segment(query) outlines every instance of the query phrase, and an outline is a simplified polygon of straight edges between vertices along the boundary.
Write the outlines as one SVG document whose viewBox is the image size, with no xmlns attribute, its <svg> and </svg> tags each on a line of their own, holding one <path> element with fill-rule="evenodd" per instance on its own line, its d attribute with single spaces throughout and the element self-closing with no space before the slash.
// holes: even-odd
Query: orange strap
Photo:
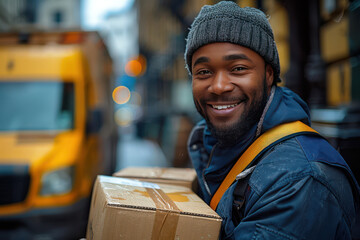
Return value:
<svg viewBox="0 0 360 240">
<path fill-rule="evenodd" d="M 231 185 L 235 180 L 237 175 L 243 171 L 262 151 L 270 145 L 286 137 L 291 137 L 289 136 L 296 135 L 306 133 L 317 133 L 316 131 L 307 125 L 299 121 L 282 124 L 271 129 L 265 132 L 252 143 L 240 157 L 235 164 L 221 184 L 215 193 L 211 200 L 210 205 L 212 209 L 216 210 L 218 204 L 224 193 Z"/>
</svg>

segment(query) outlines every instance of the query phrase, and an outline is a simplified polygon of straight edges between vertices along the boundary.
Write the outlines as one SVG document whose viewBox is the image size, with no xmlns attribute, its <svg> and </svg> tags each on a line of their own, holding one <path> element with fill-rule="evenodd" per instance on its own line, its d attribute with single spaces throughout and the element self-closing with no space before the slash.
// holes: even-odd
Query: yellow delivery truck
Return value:
<svg viewBox="0 0 360 240">
<path fill-rule="evenodd" d="M 114 110 L 110 92 L 113 88 L 112 61 L 105 45 L 98 33 L 92 32 L 72 31 L 74 32 L 50 32 L 6 33 L 0 34 L 0 239 L 78 239 L 85 236 L 90 197 L 94 180 L 98 174 L 109 175 L 113 173 L 116 162 L 117 130 L 113 115 Z"/>
</svg>

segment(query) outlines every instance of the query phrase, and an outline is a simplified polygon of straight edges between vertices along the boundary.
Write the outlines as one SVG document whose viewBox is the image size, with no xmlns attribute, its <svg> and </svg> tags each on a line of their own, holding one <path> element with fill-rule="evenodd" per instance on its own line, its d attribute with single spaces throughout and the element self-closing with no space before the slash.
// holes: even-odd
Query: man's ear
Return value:
<svg viewBox="0 0 360 240">
<path fill-rule="evenodd" d="M 266 63 L 266 67 L 265 69 L 266 73 L 266 77 L 267 85 L 270 89 L 271 87 L 274 83 L 274 73 L 273 69 L 271 65 Z"/>
</svg>

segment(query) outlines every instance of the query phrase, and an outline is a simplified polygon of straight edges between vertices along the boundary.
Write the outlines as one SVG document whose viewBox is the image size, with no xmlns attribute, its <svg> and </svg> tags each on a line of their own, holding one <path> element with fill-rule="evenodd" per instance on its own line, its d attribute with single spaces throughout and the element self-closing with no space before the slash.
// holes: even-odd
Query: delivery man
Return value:
<svg viewBox="0 0 360 240">
<path fill-rule="evenodd" d="M 192 24 L 186 42 L 185 59 L 187 68 L 192 78 L 193 97 L 196 108 L 203 118 L 194 128 L 188 142 L 188 148 L 193 165 L 197 172 L 202 197 L 223 219 L 221 234 L 221 239 L 350 239 L 360 227 L 355 221 L 359 213 L 359 187 L 351 171 L 339 153 L 323 138 L 310 127 L 310 118 L 308 106 L 300 97 L 288 89 L 276 85 L 280 80 L 280 63 L 272 29 L 264 13 L 256 8 L 242 8 L 233 2 L 224 1 L 210 6 L 204 6 Z"/>
</svg>

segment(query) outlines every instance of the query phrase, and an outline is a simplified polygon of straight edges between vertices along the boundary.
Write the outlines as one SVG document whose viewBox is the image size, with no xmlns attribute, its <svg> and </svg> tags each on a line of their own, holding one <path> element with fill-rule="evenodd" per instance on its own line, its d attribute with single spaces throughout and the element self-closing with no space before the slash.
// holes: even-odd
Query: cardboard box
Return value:
<svg viewBox="0 0 360 240">
<path fill-rule="evenodd" d="M 195 170 L 191 168 L 171 168 L 149 167 L 129 167 L 121 170 L 113 174 L 113 176 L 126 178 L 137 179 L 141 181 L 144 181 L 156 183 L 161 183 L 175 185 L 184 186 L 190 188 L 195 192 L 197 192 L 198 188 L 197 176 Z"/>
<path fill-rule="evenodd" d="M 160 239 L 164 240 L 175 239 L 193 240 L 204 239 L 210 240 L 218 238 L 221 225 L 221 218 L 204 202 L 194 193 L 189 188 L 171 185 L 156 184 L 132 179 L 104 176 L 98 176 L 94 188 L 91 204 L 87 233 L 87 240 L 110 240 L 114 239 L 135 240 L 154 240 Z"/>
</svg>

